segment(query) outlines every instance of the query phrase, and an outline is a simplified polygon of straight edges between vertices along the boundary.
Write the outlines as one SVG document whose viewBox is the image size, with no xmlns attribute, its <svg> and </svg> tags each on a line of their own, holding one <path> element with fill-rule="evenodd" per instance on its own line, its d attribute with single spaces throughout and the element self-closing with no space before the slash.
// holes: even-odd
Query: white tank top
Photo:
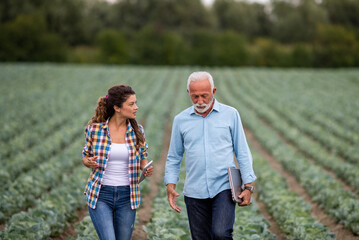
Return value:
<svg viewBox="0 0 359 240">
<path fill-rule="evenodd" d="M 126 144 L 111 143 L 111 149 L 104 176 L 102 182 L 103 185 L 114 186 L 126 186 L 130 185 L 129 178 L 129 157 L 128 150 Z"/>
</svg>

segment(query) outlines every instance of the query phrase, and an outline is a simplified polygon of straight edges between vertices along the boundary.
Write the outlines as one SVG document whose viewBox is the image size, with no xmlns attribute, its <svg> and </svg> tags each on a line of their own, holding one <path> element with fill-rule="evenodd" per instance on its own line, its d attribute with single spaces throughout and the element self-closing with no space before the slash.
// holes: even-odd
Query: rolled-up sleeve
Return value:
<svg viewBox="0 0 359 240">
<path fill-rule="evenodd" d="M 179 178 L 179 174 L 184 152 L 183 139 L 180 131 L 178 122 L 178 118 L 175 118 L 173 123 L 172 130 L 170 145 L 166 163 L 164 181 L 165 185 L 169 184 L 170 183 L 176 184 L 178 182 Z"/>
<path fill-rule="evenodd" d="M 85 142 L 86 140 L 82 153 L 82 158 L 86 156 L 91 157 L 93 156 L 92 141 L 92 136 L 91 134 L 92 130 L 92 126 L 88 124 L 85 130 Z"/>
<path fill-rule="evenodd" d="M 256 180 L 256 177 L 253 168 L 253 161 L 251 153 L 247 143 L 243 127 L 239 113 L 236 111 L 235 113 L 234 120 L 232 128 L 232 136 L 234 148 L 235 156 L 236 156 L 241 173 L 243 182 L 245 184 L 250 183 Z"/>
</svg>

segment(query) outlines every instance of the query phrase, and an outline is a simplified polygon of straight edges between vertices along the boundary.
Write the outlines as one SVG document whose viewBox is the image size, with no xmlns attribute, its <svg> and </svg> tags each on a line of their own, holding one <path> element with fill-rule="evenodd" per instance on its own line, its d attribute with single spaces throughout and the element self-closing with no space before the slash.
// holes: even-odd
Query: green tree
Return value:
<svg viewBox="0 0 359 240">
<path fill-rule="evenodd" d="M 241 1 L 229 0 L 216 0 L 214 3 L 213 8 L 218 20 L 218 26 L 220 30 L 232 30 L 240 33 L 250 37 L 265 36 L 269 34 L 270 27 L 270 23 L 269 16 L 265 10 L 265 6 L 261 4 L 255 3 L 250 3 Z"/>
<path fill-rule="evenodd" d="M 124 36 L 124 35 L 117 31 L 112 29 L 107 29 L 102 31 L 97 35 L 96 40 L 97 45 L 100 49 L 100 58 L 101 62 L 112 64 L 122 64 L 127 63 L 128 59 L 128 46 L 127 41 Z"/>
<path fill-rule="evenodd" d="M 330 21 L 330 23 L 337 25 L 343 25 L 347 27 L 352 27 L 359 28 L 359 1 L 357 0 L 323 0 L 322 6 L 323 5 L 324 6 L 328 13 Z"/>
<path fill-rule="evenodd" d="M 19 15 L 27 15 L 32 14 L 37 11 L 41 10 L 46 0 L 1 0 L 0 3 L 0 23 L 5 23 L 13 20 Z"/>
<path fill-rule="evenodd" d="M 123 30 L 129 31 L 136 31 L 142 29 L 145 25 L 150 24 L 156 25 L 158 28 L 162 28 L 166 30 L 173 30 L 178 31 L 196 28 L 212 28 L 215 24 L 215 19 L 208 9 L 204 7 L 200 0 L 153 0 L 123 0 L 113 4 L 113 14 L 111 14 L 113 18 L 113 27 Z"/>
<path fill-rule="evenodd" d="M 50 31 L 58 33 L 68 44 L 72 45 L 76 45 L 84 42 L 85 38 L 84 29 L 88 28 L 84 17 L 84 12 L 86 4 L 85 0 L 52 0 L 50 1 L 46 1 L 43 7 L 43 11 Z"/>
<path fill-rule="evenodd" d="M 136 33 L 133 38 L 131 48 L 133 49 L 132 54 L 131 62 L 137 64 L 154 65 L 158 65 L 163 63 L 164 55 L 163 44 L 164 46 L 164 32 L 163 30 L 152 25 L 147 25 Z"/>
<path fill-rule="evenodd" d="M 62 39 L 56 34 L 48 32 L 46 23 L 44 17 L 39 13 L 28 15 L 20 15 L 14 20 L 0 26 L 1 35 L 0 36 L 0 60 L 3 61 L 64 61 L 66 57 L 66 46 Z"/>
<path fill-rule="evenodd" d="M 303 42 L 308 42 L 313 41 L 316 31 L 318 24 L 324 24 L 328 22 L 327 17 L 326 11 L 317 3 L 313 0 L 299 0 L 299 4 L 295 4 L 293 1 L 273 0 L 272 3 L 273 10 L 272 11 L 272 20 L 273 24 L 272 31 L 272 37 L 277 40 L 284 43 Z"/>
<path fill-rule="evenodd" d="M 350 67 L 359 65 L 359 42 L 355 35 L 353 31 L 342 26 L 336 25 L 320 25 L 318 28 L 318 32 L 315 41 L 315 51 L 316 65 L 320 67 Z"/>
<path fill-rule="evenodd" d="M 314 63 L 314 55 L 312 46 L 308 44 L 295 44 L 292 51 L 291 52 L 291 59 L 290 66 L 293 67 L 313 67 Z"/>
<path fill-rule="evenodd" d="M 175 32 L 171 31 L 166 31 L 166 32 L 164 36 L 164 45 L 163 43 L 164 52 L 163 61 L 164 59 L 163 65 L 183 65 L 187 63 L 188 63 L 189 47 L 188 43 L 184 41 L 183 37 L 179 34 Z"/>
<path fill-rule="evenodd" d="M 85 35 L 83 30 L 87 27 L 84 21 L 84 12 L 89 0 L 53 0 L 49 1 L 45 0 L 0 0 L 0 18 L 3 23 L 14 20 L 19 15 L 29 15 L 38 12 L 42 12 L 43 15 L 47 24 L 49 31 L 57 33 L 70 45 L 75 45 L 84 42 Z"/>
<path fill-rule="evenodd" d="M 215 50 L 215 66 L 242 66 L 248 64 L 248 56 L 247 43 L 244 37 L 238 33 L 231 31 L 226 31 L 218 35 L 217 39 L 217 43 L 216 41 L 214 52 Z"/>
<path fill-rule="evenodd" d="M 183 39 L 180 35 L 172 31 L 168 31 L 151 24 L 144 27 L 133 36 L 131 48 L 132 49 L 131 53 L 133 54 L 131 59 L 131 63 L 139 64 L 152 65 L 174 65 L 183 64 L 188 62 L 187 54 L 189 50 L 189 46 Z"/>
<path fill-rule="evenodd" d="M 200 0 L 166 0 L 164 1 L 157 1 L 158 5 L 155 9 L 154 7 L 151 16 L 151 21 L 158 25 L 162 26 L 168 29 L 179 31 L 191 30 L 201 28 L 214 29 L 216 22 L 215 16 L 206 8 L 204 6 Z"/>
<path fill-rule="evenodd" d="M 83 21 L 80 22 L 84 23 L 82 28 L 84 40 L 81 44 L 92 45 L 95 43 L 96 35 L 101 31 L 105 29 L 111 29 L 109 28 L 115 29 L 112 23 L 112 15 L 113 13 L 112 4 L 105 1 L 93 0 L 87 0 L 83 15 Z"/>
<path fill-rule="evenodd" d="M 112 5 L 112 11 L 110 15 L 111 19 L 111 27 L 112 27 L 118 30 L 125 31 L 138 31 L 148 23 L 150 18 L 149 12 L 151 11 L 150 1 L 146 0 L 122 0 L 117 2 Z"/>
<path fill-rule="evenodd" d="M 251 53 L 251 64 L 256 66 L 275 67 L 285 67 L 290 66 L 290 52 L 282 47 L 279 43 L 271 39 L 263 38 L 257 38 L 254 44 L 254 49 Z"/>
<path fill-rule="evenodd" d="M 217 39 L 219 35 L 212 31 L 204 29 L 200 29 L 202 30 L 197 30 L 190 33 L 185 38 L 189 40 L 190 48 L 190 52 L 188 60 L 189 64 L 205 66 L 214 66 L 216 62 L 216 58 L 214 49 L 216 48 Z"/>
</svg>

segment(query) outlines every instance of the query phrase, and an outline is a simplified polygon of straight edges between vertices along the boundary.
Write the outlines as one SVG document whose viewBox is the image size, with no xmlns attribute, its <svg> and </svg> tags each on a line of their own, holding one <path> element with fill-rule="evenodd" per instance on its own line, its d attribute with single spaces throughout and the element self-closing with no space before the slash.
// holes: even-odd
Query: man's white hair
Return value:
<svg viewBox="0 0 359 240">
<path fill-rule="evenodd" d="M 209 82 L 211 86 L 211 92 L 213 92 L 214 84 L 213 79 L 210 73 L 204 71 L 201 71 L 197 72 L 193 72 L 188 78 L 187 85 L 187 89 L 189 92 L 189 86 L 191 82 L 206 80 L 206 78 Z"/>
</svg>

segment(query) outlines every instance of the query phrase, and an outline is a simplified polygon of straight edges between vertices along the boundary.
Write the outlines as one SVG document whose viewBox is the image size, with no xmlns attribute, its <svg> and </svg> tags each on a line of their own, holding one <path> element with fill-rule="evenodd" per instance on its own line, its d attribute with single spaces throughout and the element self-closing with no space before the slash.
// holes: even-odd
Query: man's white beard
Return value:
<svg viewBox="0 0 359 240">
<path fill-rule="evenodd" d="M 214 96 L 212 95 L 211 101 L 207 104 L 193 104 L 193 105 L 195 109 L 198 113 L 205 113 L 211 106 L 214 100 Z M 201 108 L 197 108 L 200 107 L 204 107 L 203 109 Z"/>
</svg>

